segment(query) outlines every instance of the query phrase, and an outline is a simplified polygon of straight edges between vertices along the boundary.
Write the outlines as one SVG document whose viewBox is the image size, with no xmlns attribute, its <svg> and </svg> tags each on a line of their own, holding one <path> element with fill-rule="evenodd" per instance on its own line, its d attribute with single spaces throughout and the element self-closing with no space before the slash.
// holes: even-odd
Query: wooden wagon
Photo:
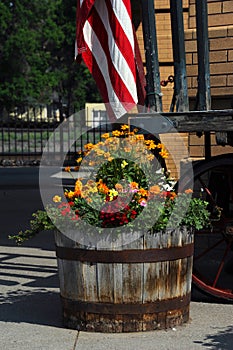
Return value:
<svg viewBox="0 0 233 350">
<path fill-rule="evenodd" d="M 193 287 L 199 289 L 204 297 L 205 294 L 215 299 L 233 301 L 233 214 L 233 153 L 211 156 L 211 133 L 215 132 L 217 143 L 221 145 L 233 145 L 233 109 L 211 110 L 211 103 L 208 33 L 208 20 L 207 1 L 196 0 L 197 46 L 198 74 L 198 84 L 195 110 L 189 110 L 185 52 L 183 17 L 182 0 L 170 0 L 171 24 L 174 65 L 174 77 L 170 77 L 170 81 L 174 81 L 174 92 L 169 113 L 162 113 L 159 66 L 157 45 L 156 26 L 154 15 L 154 1 L 142 1 L 142 18 L 147 74 L 147 103 L 150 107 L 151 113 L 131 115 L 131 121 L 134 125 L 143 126 L 149 125 L 151 130 L 155 133 L 169 132 L 169 126 L 171 132 L 187 133 L 194 132 L 200 135 L 204 135 L 204 143 L 205 155 L 204 159 L 193 163 L 194 196 L 201 196 L 207 200 L 213 215 L 212 228 L 195 234 L 195 246 L 193 276 Z M 191 182 L 185 171 L 180 175 L 179 182 L 180 187 L 189 186 Z M 166 120 L 163 131 L 159 120 L 162 116 Z"/>
</svg>

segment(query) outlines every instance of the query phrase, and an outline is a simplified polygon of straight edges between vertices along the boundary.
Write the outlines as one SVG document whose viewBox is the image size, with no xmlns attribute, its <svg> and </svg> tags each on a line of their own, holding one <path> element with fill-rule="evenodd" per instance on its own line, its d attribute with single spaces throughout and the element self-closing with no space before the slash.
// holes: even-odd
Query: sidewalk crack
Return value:
<svg viewBox="0 0 233 350">
<path fill-rule="evenodd" d="M 80 333 L 78 330 L 75 340 L 74 345 L 72 349 L 72 350 L 76 350 L 76 346 L 78 342 L 79 333 Z"/>
</svg>

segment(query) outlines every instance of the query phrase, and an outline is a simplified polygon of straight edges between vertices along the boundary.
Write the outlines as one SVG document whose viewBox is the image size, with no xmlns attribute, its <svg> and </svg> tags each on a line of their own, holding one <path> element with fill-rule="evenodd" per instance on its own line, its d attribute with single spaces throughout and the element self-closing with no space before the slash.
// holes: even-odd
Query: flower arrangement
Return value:
<svg viewBox="0 0 233 350">
<path fill-rule="evenodd" d="M 79 227 L 80 223 L 85 223 L 89 229 L 89 234 L 94 227 L 100 234 L 103 230 L 112 228 L 116 230 L 126 226 L 130 234 L 130 229 L 135 230 L 146 229 L 155 234 L 159 231 L 164 231 L 169 228 L 185 225 L 190 228 L 201 229 L 209 223 L 209 213 L 207 209 L 208 203 L 199 198 L 192 198 L 192 191 L 188 189 L 183 193 L 178 193 L 175 189 L 175 183 L 164 170 L 164 161 L 169 155 L 164 145 L 139 133 L 137 129 L 131 131 L 128 125 L 121 125 L 120 129 L 102 135 L 102 140 L 96 144 L 89 143 L 85 145 L 85 149 L 78 153 L 76 167 L 66 167 L 65 169 L 74 179 L 74 186 L 70 189 L 64 189 L 64 196 L 55 195 L 52 203 L 45 208 L 34 213 L 31 223 L 31 228 L 10 237 L 20 243 L 33 236 L 42 230 L 65 226 L 70 223 L 75 227 Z M 75 171 L 79 172 L 82 169 L 92 170 L 88 174 L 88 178 L 75 178 Z"/>
</svg>

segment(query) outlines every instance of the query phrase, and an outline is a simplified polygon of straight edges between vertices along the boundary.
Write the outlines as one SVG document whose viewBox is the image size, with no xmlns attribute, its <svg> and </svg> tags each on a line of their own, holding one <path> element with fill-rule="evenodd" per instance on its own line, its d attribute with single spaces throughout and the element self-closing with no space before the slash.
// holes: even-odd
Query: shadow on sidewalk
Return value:
<svg viewBox="0 0 233 350">
<path fill-rule="evenodd" d="M 20 289 L 10 292 L 3 296 L 0 296 L 0 317 L 1 321 L 8 322 L 20 323 L 24 322 L 28 323 L 52 326 L 57 327 L 63 327 L 62 322 L 62 314 L 59 293 L 45 290 L 47 289 L 40 288 L 42 289 L 29 290 L 25 289 Z"/>
</svg>

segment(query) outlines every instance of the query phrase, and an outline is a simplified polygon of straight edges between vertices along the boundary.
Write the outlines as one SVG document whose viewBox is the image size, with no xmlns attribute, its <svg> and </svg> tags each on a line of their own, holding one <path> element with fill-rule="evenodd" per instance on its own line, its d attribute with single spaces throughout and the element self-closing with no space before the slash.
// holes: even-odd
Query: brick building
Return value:
<svg viewBox="0 0 233 350">
<path fill-rule="evenodd" d="M 222 1 L 214 0 L 207 0 L 208 8 L 209 48 L 210 74 L 211 102 L 211 109 L 225 109 L 232 108 L 233 94 L 233 0 L 226 0 Z M 196 26 L 195 6 L 196 0 L 183 0 L 183 15 L 185 34 L 185 45 L 188 89 L 190 109 L 194 109 L 197 91 L 197 70 L 198 72 L 197 59 Z M 174 73 L 173 66 L 172 37 L 171 32 L 170 9 L 170 0 L 154 0 L 155 10 L 156 26 L 158 45 L 158 54 L 160 69 L 160 79 L 165 80 Z M 183 136 L 191 157 L 196 158 L 204 157 L 204 137 L 197 137 L 195 132 Z M 173 93 L 173 83 L 161 88 L 163 95 L 162 103 L 164 111 L 169 111 Z M 211 149 L 212 155 L 233 152 L 232 147 L 228 146 L 223 147 L 216 144 L 215 134 L 211 134 L 212 145 Z M 145 61 L 142 31 L 142 24 L 137 22 L 137 35 L 143 59 Z M 135 5 L 135 1 L 132 1 L 134 14 L 137 21 L 137 9 Z M 172 164 L 170 161 L 170 166 L 172 169 Z"/>
</svg>

